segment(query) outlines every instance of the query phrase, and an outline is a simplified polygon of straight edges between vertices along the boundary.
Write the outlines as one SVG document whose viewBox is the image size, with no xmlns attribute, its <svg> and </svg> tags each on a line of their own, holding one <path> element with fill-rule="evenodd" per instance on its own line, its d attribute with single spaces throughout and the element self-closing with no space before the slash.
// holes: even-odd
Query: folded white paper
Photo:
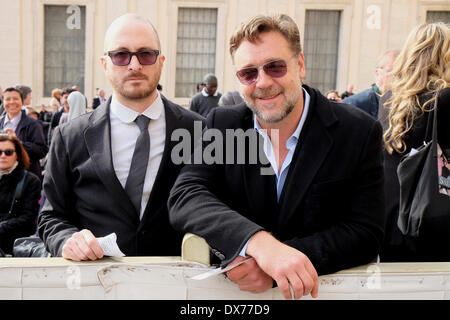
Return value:
<svg viewBox="0 0 450 320">
<path fill-rule="evenodd" d="M 227 267 L 223 268 L 217 268 L 195 276 L 191 277 L 192 280 L 203 280 L 210 277 L 215 275 L 220 274 L 227 272 L 236 267 L 253 259 L 253 257 L 250 257 L 237 263 L 232 265 L 228 265 Z"/>
<path fill-rule="evenodd" d="M 117 237 L 115 233 L 112 233 L 104 237 L 97 238 L 103 251 L 105 257 L 106 256 L 117 257 L 121 257 L 125 256 L 121 251 L 117 244 Z"/>
</svg>

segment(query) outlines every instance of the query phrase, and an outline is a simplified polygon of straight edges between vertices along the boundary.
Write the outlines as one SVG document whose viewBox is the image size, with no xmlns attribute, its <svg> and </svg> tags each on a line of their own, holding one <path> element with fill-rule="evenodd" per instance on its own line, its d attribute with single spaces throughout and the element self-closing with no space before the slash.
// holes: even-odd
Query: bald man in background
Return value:
<svg viewBox="0 0 450 320">
<path fill-rule="evenodd" d="M 389 87 L 391 80 L 391 72 L 393 68 L 393 64 L 400 51 L 397 48 L 392 50 L 387 50 L 379 57 L 374 74 L 375 78 L 375 83 L 369 88 L 357 94 L 352 95 L 342 100 L 343 103 L 351 104 L 368 113 L 377 120 L 378 114 L 380 96 L 385 93 Z"/>
<path fill-rule="evenodd" d="M 104 254 L 97 238 L 116 232 L 119 249 L 127 256 L 179 256 L 181 251 L 182 233 L 175 232 L 169 223 L 166 203 L 171 188 L 181 168 L 171 161 L 171 151 L 175 144 L 170 138 L 174 129 L 183 128 L 189 131 L 193 137 L 194 121 L 203 121 L 202 117 L 170 102 L 158 92 L 157 87 L 165 59 L 161 52 L 161 47 L 157 32 L 149 20 L 134 14 L 126 14 L 116 19 L 108 29 L 105 36 L 104 51 L 101 62 L 107 77 L 113 88 L 113 93 L 110 99 L 91 113 L 83 115 L 55 129 L 44 181 L 44 191 L 47 198 L 39 218 L 39 234 L 51 254 L 76 261 L 101 259 Z M 137 165 L 144 164 L 140 175 L 143 179 L 141 185 L 130 187 L 137 179 L 135 173 L 135 156 Z M 141 141 L 146 141 L 146 147 L 135 148 Z"/>
</svg>

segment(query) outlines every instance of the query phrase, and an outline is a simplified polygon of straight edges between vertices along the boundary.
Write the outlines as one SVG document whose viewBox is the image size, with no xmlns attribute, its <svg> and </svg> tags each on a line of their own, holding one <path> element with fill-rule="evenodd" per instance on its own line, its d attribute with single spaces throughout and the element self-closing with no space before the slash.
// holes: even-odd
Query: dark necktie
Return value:
<svg viewBox="0 0 450 320">
<path fill-rule="evenodd" d="M 140 211 L 144 181 L 146 173 L 149 157 L 150 143 L 150 139 L 148 130 L 149 118 L 143 115 L 139 115 L 135 121 L 141 132 L 137 139 L 128 176 L 126 181 L 125 190 L 136 209 L 140 216 Z"/>
</svg>

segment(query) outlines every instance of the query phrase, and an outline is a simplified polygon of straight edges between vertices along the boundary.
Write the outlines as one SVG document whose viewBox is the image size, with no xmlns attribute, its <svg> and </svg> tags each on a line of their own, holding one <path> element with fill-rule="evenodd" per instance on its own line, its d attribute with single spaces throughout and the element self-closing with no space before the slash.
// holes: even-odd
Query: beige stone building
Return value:
<svg viewBox="0 0 450 320">
<path fill-rule="evenodd" d="M 111 89 L 105 77 L 99 59 L 103 52 L 103 37 L 108 26 L 116 17 L 128 12 L 133 12 L 149 17 L 157 28 L 162 44 L 162 53 L 166 58 L 161 81 L 163 92 L 169 99 L 186 106 L 194 93 L 196 84 L 207 73 L 217 74 L 220 92 L 238 89 L 234 68 L 228 52 L 228 40 L 234 29 L 239 23 L 259 13 L 287 13 L 296 20 L 301 31 L 302 43 L 307 69 L 307 82 L 323 91 L 334 88 L 343 93 L 349 83 L 353 83 L 356 91 L 365 90 L 373 81 L 373 74 L 377 57 L 385 50 L 401 47 L 405 38 L 413 26 L 428 21 L 440 20 L 450 23 L 450 0 L 196 0 L 0 0 L 0 86 L 4 88 L 21 83 L 33 88 L 33 105 L 37 106 L 48 103 L 52 88 L 77 84 L 91 102 L 97 88 L 104 88 L 109 96 Z"/>
</svg>

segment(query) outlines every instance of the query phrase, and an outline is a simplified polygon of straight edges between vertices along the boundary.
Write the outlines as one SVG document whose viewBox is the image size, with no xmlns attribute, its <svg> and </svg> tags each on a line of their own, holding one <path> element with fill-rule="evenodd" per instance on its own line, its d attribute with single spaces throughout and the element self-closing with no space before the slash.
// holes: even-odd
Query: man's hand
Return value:
<svg viewBox="0 0 450 320">
<path fill-rule="evenodd" d="M 275 280 L 283 295 L 287 299 L 298 299 L 305 295 L 311 294 L 314 299 L 318 296 L 318 276 L 316 270 L 307 256 L 294 248 L 280 242 L 267 232 L 260 231 L 251 237 L 246 250 L 247 255 L 253 256 L 260 268 Z M 290 286 L 292 288 L 294 297 L 291 296 Z"/>
<path fill-rule="evenodd" d="M 84 229 L 79 232 L 74 233 L 65 243 L 62 250 L 62 254 L 63 258 L 76 261 L 89 260 L 95 260 L 99 259 L 103 257 L 103 251 L 97 239 L 90 230 Z"/>
<path fill-rule="evenodd" d="M 227 272 L 227 276 L 235 283 L 239 286 L 240 290 L 247 291 L 254 293 L 260 293 L 264 292 L 269 289 L 273 287 L 273 279 L 260 268 L 254 259 L 253 259 L 240 265 Z M 244 257 L 239 256 L 231 262 L 230 265 L 237 263 L 245 259 Z"/>
</svg>

